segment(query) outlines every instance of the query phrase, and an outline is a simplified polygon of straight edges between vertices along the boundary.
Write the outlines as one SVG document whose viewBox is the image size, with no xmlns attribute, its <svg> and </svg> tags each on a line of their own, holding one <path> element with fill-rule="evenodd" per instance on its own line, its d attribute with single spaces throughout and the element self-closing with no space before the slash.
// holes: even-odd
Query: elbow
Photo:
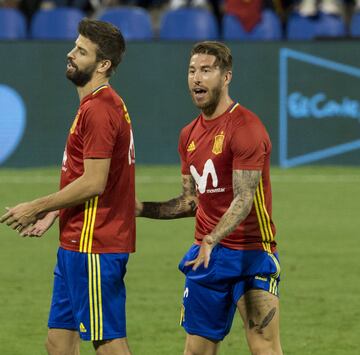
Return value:
<svg viewBox="0 0 360 355">
<path fill-rule="evenodd" d="M 105 190 L 106 184 L 98 183 L 91 183 L 88 188 L 88 192 L 90 196 L 89 196 L 90 198 L 95 196 L 99 196 L 103 194 Z"/>
</svg>

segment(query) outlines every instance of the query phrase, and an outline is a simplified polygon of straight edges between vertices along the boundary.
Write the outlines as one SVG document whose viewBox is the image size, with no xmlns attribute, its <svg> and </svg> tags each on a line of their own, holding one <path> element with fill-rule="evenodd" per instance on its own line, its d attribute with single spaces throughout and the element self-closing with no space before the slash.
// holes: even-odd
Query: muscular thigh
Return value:
<svg viewBox="0 0 360 355">
<path fill-rule="evenodd" d="M 253 289 L 246 292 L 240 299 L 237 304 L 237 307 L 243 320 L 248 337 L 259 335 L 269 340 L 278 336 L 279 330 L 279 301 L 278 297 L 264 290 L 258 289 Z"/>
</svg>

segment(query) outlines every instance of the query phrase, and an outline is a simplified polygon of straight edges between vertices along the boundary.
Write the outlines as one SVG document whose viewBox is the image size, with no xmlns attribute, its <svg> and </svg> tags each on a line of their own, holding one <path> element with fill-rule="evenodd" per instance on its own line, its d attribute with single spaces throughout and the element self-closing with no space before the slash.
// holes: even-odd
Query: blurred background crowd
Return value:
<svg viewBox="0 0 360 355">
<path fill-rule="evenodd" d="M 289 39 L 310 39 L 321 37 L 353 38 L 360 35 L 360 0 L 0 0 L 0 13 L 6 11 L 19 12 L 25 20 L 26 38 L 37 37 L 32 35 L 34 16 L 40 13 L 50 13 L 60 9 L 67 11 L 71 9 L 84 16 L 107 20 L 116 24 L 125 32 L 125 36 L 129 40 L 156 38 L 171 39 L 204 39 L 208 38 L 229 40 L 236 39 L 261 39 L 266 40 Z M 146 17 L 150 28 L 147 35 L 134 34 L 130 31 L 140 32 L 133 28 L 145 26 L 138 17 Z M 0 19 L 0 38 L 7 38 L 2 33 L 6 21 Z M 138 20 L 132 20 L 133 13 L 137 13 Z M 65 27 L 67 19 L 65 15 L 63 19 Z M 176 31 L 190 33 L 172 33 Z M 188 28 L 186 31 L 180 27 Z M 209 26 L 208 21 L 212 22 Z"/>
</svg>

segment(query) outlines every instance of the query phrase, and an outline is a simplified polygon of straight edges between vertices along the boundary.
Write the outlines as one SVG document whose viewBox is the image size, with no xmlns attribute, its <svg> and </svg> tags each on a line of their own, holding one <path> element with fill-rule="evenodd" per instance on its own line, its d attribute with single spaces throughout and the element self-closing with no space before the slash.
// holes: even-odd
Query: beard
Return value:
<svg viewBox="0 0 360 355">
<path fill-rule="evenodd" d="M 199 103 L 196 99 L 193 92 L 191 92 L 192 99 L 195 105 L 196 106 L 207 116 L 211 116 L 215 111 L 219 103 L 221 95 L 221 84 L 219 84 L 219 85 L 212 89 L 208 91 L 209 96 L 209 100 L 207 102 Z"/>
<path fill-rule="evenodd" d="M 92 78 L 93 74 L 95 71 L 97 64 L 98 63 L 95 63 L 82 70 L 78 70 L 80 69 L 71 61 L 70 62 L 71 64 L 74 69 L 71 71 L 67 70 L 66 73 L 66 77 L 76 85 L 74 86 L 80 87 L 84 87 Z"/>
</svg>

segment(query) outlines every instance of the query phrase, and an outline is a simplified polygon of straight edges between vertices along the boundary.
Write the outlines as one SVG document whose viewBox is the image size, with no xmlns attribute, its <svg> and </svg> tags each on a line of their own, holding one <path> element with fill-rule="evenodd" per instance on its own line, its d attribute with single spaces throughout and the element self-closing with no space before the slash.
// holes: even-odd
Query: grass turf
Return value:
<svg viewBox="0 0 360 355">
<path fill-rule="evenodd" d="M 281 334 L 284 353 L 292 355 L 323 355 L 358 354 L 359 348 L 360 285 L 358 274 L 360 220 L 359 216 L 360 168 L 305 167 L 288 170 L 272 169 L 273 200 L 273 215 L 277 228 L 277 238 L 282 266 L 281 299 Z M 193 240 L 193 219 L 170 221 L 157 221 L 138 219 L 137 224 L 137 252 L 131 256 L 126 277 L 127 289 L 127 326 L 130 345 L 134 355 L 168 355 L 183 354 L 184 331 L 178 326 L 183 285 L 183 277 L 177 269 L 178 262 Z M 53 227 L 43 238 L 24 238 L 0 224 L 1 251 L 0 266 L 0 355 L 41 355 L 46 353 L 43 345 L 47 329 L 47 318 L 52 286 L 52 275 L 58 242 L 57 228 Z M 56 190 L 58 185 L 58 168 L 41 169 L 0 170 L 0 207 L 10 206 Z M 143 200 L 166 200 L 179 194 L 181 190 L 179 167 L 152 167 L 140 166 L 137 170 L 137 196 Z M 240 317 L 236 315 L 231 333 L 221 345 L 220 354 L 229 355 L 248 354 Z M 93 354 L 91 344 L 81 343 L 82 354 Z"/>
</svg>

